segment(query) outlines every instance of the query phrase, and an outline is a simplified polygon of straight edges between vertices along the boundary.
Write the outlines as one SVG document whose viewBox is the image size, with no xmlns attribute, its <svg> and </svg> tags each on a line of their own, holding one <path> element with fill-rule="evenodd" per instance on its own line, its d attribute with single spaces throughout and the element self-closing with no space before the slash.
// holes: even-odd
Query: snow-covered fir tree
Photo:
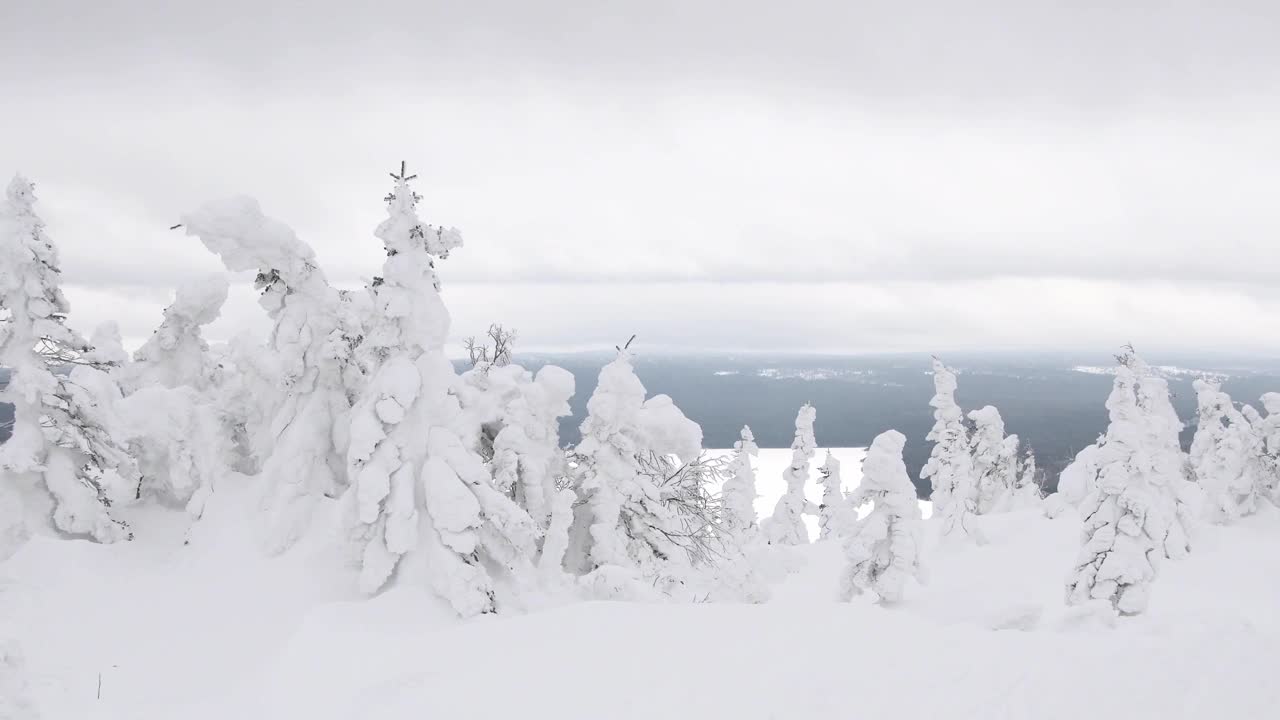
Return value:
<svg viewBox="0 0 1280 720">
<path fill-rule="evenodd" d="M 1196 521 L 1187 498 L 1192 472 L 1187 454 L 1182 449 L 1179 437 L 1183 426 L 1172 404 L 1167 380 L 1159 376 L 1129 347 L 1126 351 L 1120 358 L 1121 363 L 1127 363 L 1134 371 L 1137 381 L 1137 403 L 1144 416 L 1145 444 L 1146 459 L 1151 463 L 1149 479 L 1158 489 L 1157 496 L 1162 504 L 1160 515 L 1167 523 L 1162 547 L 1167 557 L 1177 559 L 1185 556 L 1191 549 L 1191 535 Z"/>
<path fill-rule="evenodd" d="M 985 514 L 1008 508 L 1010 496 L 1017 482 L 1018 460 L 1017 455 L 1018 443 L 1017 436 L 1006 436 L 1004 422 L 996 408 L 990 405 L 969 412 L 968 417 L 975 424 L 971 440 L 973 471 L 976 482 L 975 512 Z"/>
<path fill-rule="evenodd" d="M 721 525 L 729 535 L 748 540 L 758 531 L 757 515 L 753 504 L 757 496 L 755 471 L 751 462 L 758 456 L 758 449 L 749 426 L 744 426 L 740 433 L 740 439 L 734 444 L 734 453 L 728 470 L 729 474 L 722 489 L 722 514 Z"/>
<path fill-rule="evenodd" d="M 373 373 L 352 411 L 348 465 L 353 484 L 348 503 L 354 539 L 360 549 L 360 586 L 367 593 L 377 592 L 412 557 L 436 593 L 464 617 L 498 610 L 498 582 L 529 583 L 535 579 L 537 527 L 532 518 L 495 486 L 480 454 L 463 440 L 462 411 L 455 389 L 461 381 L 443 351 L 451 320 L 441 298 L 434 260 L 446 257 L 463 242 L 457 230 L 423 224 L 416 213 L 419 199 L 402 168 L 386 201 L 388 217 L 374 231 L 388 252 L 382 273 L 369 287 L 375 311 L 361 346 Z"/>
<path fill-rule="evenodd" d="M 1146 365 L 1130 351 L 1120 357 L 1113 388 L 1107 404 L 1111 424 L 1096 448 L 1097 478 L 1080 507 L 1084 523 L 1084 545 L 1067 584 L 1067 602 L 1076 604 L 1092 600 L 1108 600 L 1121 614 L 1135 614 L 1144 611 L 1162 558 L 1184 556 L 1189 548 L 1186 511 L 1178 494 L 1182 491 L 1184 463 L 1177 441 L 1178 423 L 1169 403 L 1167 384 L 1151 375 Z"/>
<path fill-rule="evenodd" d="M 0 364 L 10 370 L 9 382 L 0 394 L 0 400 L 14 406 L 12 436 L 0 448 L 0 503 L 27 508 L 29 516 L 52 516 L 53 526 L 61 533 L 109 543 L 131 537 L 127 525 L 110 514 L 112 502 L 132 498 L 137 482 L 137 471 L 116 425 L 95 391 L 111 391 L 112 384 L 102 370 L 108 367 L 93 356 L 93 346 L 64 323 L 70 307 L 61 290 L 58 254 L 35 210 L 34 185 L 18 175 L 8 186 L 0 218 L 0 303 L 4 321 L 0 328 Z M 23 523 L 21 511 L 5 512 L 9 523 Z M 0 529 L 0 534 L 14 536 L 26 531 L 13 527 Z M 54 371 L 71 367 L 71 373 Z"/>
<path fill-rule="evenodd" d="M 581 427 L 583 439 L 575 450 L 580 498 L 567 563 L 575 571 L 584 575 L 584 584 L 599 598 L 641 598 L 656 589 L 674 595 L 685 585 L 709 533 L 711 516 L 706 487 L 698 487 L 699 479 L 681 472 L 701 454 L 701 427 L 686 418 L 666 394 L 645 399 L 646 390 L 634 372 L 629 352 L 625 349 L 601 370 L 596 387 L 587 404 L 587 416 Z"/>
<path fill-rule="evenodd" d="M 205 390 L 213 380 L 215 362 L 201 329 L 218 318 L 228 293 L 228 281 L 224 275 L 211 275 L 178 288 L 175 299 L 164 311 L 163 320 L 147 341 L 134 354 L 132 363 L 121 369 L 122 385 L 127 393 L 147 385 L 157 385 L 168 388 L 188 386 L 196 390 Z"/>
<path fill-rule="evenodd" d="M 266 407 L 262 414 L 270 418 L 259 437 L 249 439 L 251 447 L 260 453 L 260 492 L 265 546 L 271 553 L 286 550 L 306 532 L 320 497 L 337 495 L 347 484 L 345 457 L 351 398 L 362 383 L 360 369 L 353 360 L 353 347 L 362 334 L 349 296 L 331 287 L 315 261 L 314 253 L 289 227 L 264 215 L 254 199 L 240 197 L 211 203 L 181 218 L 188 234 L 195 236 L 232 271 L 256 270 L 255 286 L 261 293 L 259 302 L 273 322 L 265 352 L 275 369 L 274 392 L 255 400 Z M 193 304 L 207 308 L 213 303 L 210 292 Z"/>
<path fill-rule="evenodd" d="M 795 437 L 792 444 L 792 461 L 784 472 L 785 491 L 778 501 L 772 515 L 760 525 L 765 539 L 772 545 L 800 545 L 809 543 L 808 531 L 803 518 L 804 514 L 817 515 L 817 507 L 806 498 L 805 490 L 810 478 L 810 463 L 816 451 L 816 440 L 814 434 L 816 410 L 812 405 L 806 404 L 799 410 L 795 423 Z"/>
<path fill-rule="evenodd" d="M 925 438 L 934 443 L 930 457 L 921 471 L 921 478 L 932 483 L 931 499 L 935 515 L 941 519 L 943 535 L 963 536 L 975 531 L 971 518 L 977 511 L 977 494 L 970 448 L 969 432 L 964 423 L 963 412 L 955 400 L 957 385 L 955 370 L 947 367 L 936 356 L 932 362 L 935 393 L 929 404 L 934 408 L 935 424 Z"/>
<path fill-rule="evenodd" d="M 1228 523 L 1257 510 L 1262 460 L 1259 438 L 1243 413 L 1235 408 L 1230 397 L 1215 383 L 1198 378 L 1192 383 L 1197 395 L 1197 425 L 1190 451 L 1191 467 L 1204 495 L 1204 508 L 1207 519 L 1217 523 Z"/>
<path fill-rule="evenodd" d="M 1040 506 L 1043 497 L 1034 450 L 1028 445 L 1019 464 L 1015 484 L 1010 494 L 1009 509 L 1017 509 Z M 1006 438 L 1006 443 L 1013 445 L 1012 451 L 1016 452 L 1017 442 L 1017 435 Z"/>
<path fill-rule="evenodd" d="M 1270 499 L 1273 504 L 1280 505 L 1280 393 L 1270 392 L 1262 395 L 1260 399 L 1267 414 L 1263 416 L 1254 411 L 1254 418 L 1250 420 L 1259 445 L 1260 459 L 1259 478 L 1260 492 Z"/>
<path fill-rule="evenodd" d="M 574 376 L 565 369 L 546 364 L 534 374 L 515 364 L 499 365 L 485 362 L 464 373 L 457 390 L 463 412 L 464 438 L 487 461 L 496 488 L 507 495 L 528 512 L 541 529 L 546 529 L 551 518 L 553 497 L 556 493 L 556 479 L 565 473 L 565 455 L 559 443 L 558 418 L 570 415 L 569 401 L 575 390 Z"/>
<path fill-rule="evenodd" d="M 921 541 L 921 515 L 914 487 L 908 476 L 902 455 L 905 444 L 905 435 L 890 429 L 874 438 L 864 461 L 862 481 L 851 497 L 851 506 L 857 508 L 870 502 L 871 511 L 855 525 L 845 543 L 846 565 L 841 582 L 841 597 L 846 601 L 868 590 L 875 592 L 882 602 L 892 603 L 901 599 L 907 581 L 918 576 Z"/>
<path fill-rule="evenodd" d="M 847 536 L 856 520 L 856 513 L 848 502 L 843 489 L 840 461 L 828 451 L 823 465 L 819 467 L 819 483 L 823 489 L 823 498 L 819 508 L 819 539 L 839 538 Z"/>
</svg>

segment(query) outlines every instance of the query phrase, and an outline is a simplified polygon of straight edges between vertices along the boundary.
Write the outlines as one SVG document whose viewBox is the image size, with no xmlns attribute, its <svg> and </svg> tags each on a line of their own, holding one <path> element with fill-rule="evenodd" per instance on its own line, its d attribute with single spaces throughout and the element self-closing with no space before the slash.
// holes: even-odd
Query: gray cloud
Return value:
<svg viewBox="0 0 1280 720">
<path fill-rule="evenodd" d="M 225 3 L 29 3 L 5 8 L 0 28 L 0 89 L 12 107 L 0 116 L 0 167 L 33 175 L 77 300 L 76 316 L 87 322 L 112 308 L 133 338 L 147 333 L 171 287 L 219 266 L 193 239 L 167 230 L 181 211 L 234 192 L 253 195 L 313 245 L 332 281 L 351 287 L 377 272 L 383 256 L 371 230 L 380 219 L 387 169 L 403 157 L 419 172 L 427 220 L 460 226 L 468 243 L 443 269 L 459 327 L 498 319 L 520 325 L 535 346 L 612 343 L 620 325 L 643 326 L 656 345 L 745 347 L 797 343 L 832 349 L 1111 342 L 1149 332 L 1154 342 L 1279 347 L 1248 324 L 1204 316 L 1206 307 L 1265 324 L 1280 261 L 1271 250 L 1280 227 L 1273 196 L 1280 160 L 1279 10 L 1270 4 L 1125 3 L 1123 8 L 1069 8 L 1056 3 L 937 3 L 908 12 L 896 3 L 682 3 L 397 3 L 383 7 L 245 2 Z M 258 312 L 249 296 L 229 312 L 241 326 Z"/>
</svg>

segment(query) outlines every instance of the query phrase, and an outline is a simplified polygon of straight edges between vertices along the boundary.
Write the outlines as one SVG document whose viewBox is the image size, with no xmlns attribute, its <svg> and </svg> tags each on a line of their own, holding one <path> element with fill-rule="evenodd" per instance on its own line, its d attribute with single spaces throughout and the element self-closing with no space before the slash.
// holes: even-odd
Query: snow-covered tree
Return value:
<svg viewBox="0 0 1280 720">
<path fill-rule="evenodd" d="M 1151 463 L 1149 480 L 1158 490 L 1157 496 L 1162 504 L 1160 516 L 1167 521 L 1162 547 L 1166 557 L 1175 559 L 1183 557 L 1191 550 L 1190 540 L 1195 521 L 1187 499 L 1188 487 L 1193 476 L 1187 453 L 1182 450 L 1180 436 L 1183 425 L 1172 404 L 1167 380 L 1153 372 L 1151 368 L 1129 348 L 1120 359 L 1132 367 L 1137 379 L 1137 403 L 1143 414 L 1146 445 L 1146 458 Z"/>
<path fill-rule="evenodd" d="M 1009 504 L 1009 509 L 1016 509 L 1039 506 L 1043 498 L 1034 451 L 1029 445 L 1024 453 L 1018 469 L 1015 485 L 1010 495 Z M 1006 438 L 1006 444 L 1012 444 L 1011 451 L 1016 452 L 1017 444 L 1017 435 Z"/>
<path fill-rule="evenodd" d="M 1280 505 L 1280 393 L 1271 392 L 1263 394 L 1260 399 L 1267 414 L 1263 417 L 1254 409 L 1250 422 L 1260 447 L 1260 491 L 1272 500 L 1273 504 Z"/>
<path fill-rule="evenodd" d="M 868 503 L 872 505 L 870 512 L 855 525 L 845 543 L 846 564 L 841 583 L 841 598 L 846 601 L 867 590 L 875 592 L 882 602 L 892 603 L 901 599 L 907 580 L 918 576 L 921 539 L 921 515 L 914 487 L 908 476 L 902 456 L 906 438 L 900 432 L 889 430 L 874 438 L 863 464 L 862 480 L 852 496 L 850 505 L 856 508 Z"/>
<path fill-rule="evenodd" d="M 791 447 L 793 454 L 791 463 L 783 473 L 787 488 L 775 506 L 773 513 L 761 526 L 762 534 L 770 545 L 800 545 L 809 543 L 808 531 L 803 519 L 804 514 L 817 515 L 817 507 L 805 497 L 805 488 L 810 478 L 810 462 L 816 451 L 816 440 L 814 434 L 814 424 L 816 417 L 816 408 L 806 403 L 799 411 L 795 423 L 795 437 Z"/>
<path fill-rule="evenodd" d="M 722 526 L 727 534 L 746 541 L 758 531 L 757 516 L 754 505 L 757 496 L 755 472 L 751 460 L 758 455 L 758 448 L 749 427 L 745 426 L 741 429 L 740 440 L 734 444 L 734 453 L 729 468 L 729 474 L 722 489 Z"/>
<path fill-rule="evenodd" d="M 536 375 L 515 364 L 496 365 L 483 363 L 464 373 L 457 390 L 463 413 L 464 438 L 486 461 L 492 473 L 494 486 L 524 508 L 541 528 L 546 528 L 552 513 L 551 501 L 556 491 L 556 478 L 564 474 L 565 454 L 559 444 L 558 419 L 571 413 L 569 401 L 574 392 L 574 376 L 566 370 L 550 364 L 540 368 Z"/>
<path fill-rule="evenodd" d="M 1212 522 L 1229 523 L 1256 510 L 1262 461 L 1259 440 L 1252 426 L 1241 411 L 1235 409 L 1230 397 L 1215 383 L 1198 378 L 1192 385 L 1197 393 L 1197 425 L 1190 451 L 1190 462 L 1196 479 L 1204 492 L 1206 517 Z"/>
<path fill-rule="evenodd" d="M 931 498 L 934 516 L 941 518 L 943 535 L 965 535 L 972 532 L 970 517 L 977 512 L 977 494 L 970 447 L 969 432 L 964 423 L 963 412 L 955 400 L 957 385 L 955 370 L 947 367 L 935 356 L 932 363 L 935 393 L 929 404 L 934 408 L 935 423 L 926 438 L 934 443 L 930 457 L 921 471 L 921 478 L 932 482 Z"/>
<path fill-rule="evenodd" d="M 175 299 L 164 311 L 162 322 L 147 341 L 134 354 L 132 364 L 122 368 L 122 385 L 127 393 L 147 385 L 157 385 L 168 388 L 188 386 L 196 390 L 205 390 L 213 379 L 215 361 L 202 334 L 202 328 L 218 318 L 228 293 L 228 283 L 225 275 L 211 275 L 178 288 Z"/>
<path fill-rule="evenodd" d="M 1135 614 L 1144 611 L 1162 557 L 1181 557 L 1189 548 L 1186 526 L 1188 519 L 1181 498 L 1184 464 L 1177 442 L 1178 422 L 1169 402 L 1166 382 L 1152 376 L 1142 361 L 1129 352 L 1120 357 L 1113 389 L 1106 403 L 1111 423 L 1093 455 L 1098 475 L 1080 507 L 1084 523 L 1084 546 L 1067 583 L 1067 602 L 1076 604 L 1092 600 L 1108 600 L 1121 614 Z"/>
<path fill-rule="evenodd" d="M 1017 484 L 1018 460 L 1017 456 L 1018 444 L 1017 436 L 1006 436 L 1004 422 L 996 408 L 989 405 L 970 412 L 967 417 L 974 422 L 974 431 L 971 440 L 973 471 L 976 482 L 975 512 L 985 514 L 1008 508 L 1013 487 Z"/>
<path fill-rule="evenodd" d="M 131 498 L 138 477 L 113 417 L 93 393 L 107 387 L 104 364 L 93 356 L 91 344 L 64 324 L 70 307 L 60 288 L 58 254 L 34 208 L 34 186 L 19 175 L 8 185 L 0 225 L 0 364 L 10 369 L 9 383 L 0 393 L 0 400 L 14 405 L 12 437 L 0 449 L 0 484 L 6 485 L 7 502 L 15 503 L 23 496 L 27 507 L 51 504 L 53 525 L 61 533 L 107 542 L 130 538 L 129 528 L 109 512 L 114 500 Z"/>
<path fill-rule="evenodd" d="M 819 508 L 819 539 L 837 538 L 847 536 L 856 520 L 856 512 L 847 501 L 843 488 L 840 461 L 828 451 L 823 465 L 819 467 L 819 483 L 823 488 L 823 498 Z"/>
<path fill-rule="evenodd" d="M 570 568 L 585 574 L 584 581 L 597 597 L 643 597 L 652 586 L 671 594 L 684 584 L 705 540 L 711 513 L 700 478 L 681 472 L 700 455 L 702 435 L 699 426 L 686 418 L 666 394 L 645 399 L 646 389 L 635 374 L 627 349 L 600 371 L 595 391 L 587 403 L 588 415 L 582 425 L 582 441 L 576 449 L 580 502 L 571 544 Z M 678 467 L 670 459 L 679 458 Z"/>
<path fill-rule="evenodd" d="M 498 610 L 498 582 L 533 582 L 538 531 L 534 520 L 507 495 L 496 488 L 480 454 L 463 440 L 462 409 L 455 391 L 461 381 L 443 351 L 451 319 L 441 299 L 435 262 L 463 243 L 459 231 L 425 224 L 417 216 L 418 197 L 402 169 L 386 199 L 388 216 L 374 232 L 385 244 L 387 255 L 382 274 L 369 287 L 376 313 L 366 330 L 363 348 L 373 372 L 352 413 L 348 467 L 354 486 L 349 494 L 353 533 L 361 553 L 360 587 L 369 594 L 383 588 L 406 559 L 417 557 L 434 591 L 464 617 Z"/>
<path fill-rule="evenodd" d="M 252 446 L 266 456 L 261 459 L 261 501 L 266 548 L 274 553 L 287 549 L 308 529 L 316 503 L 324 496 L 336 496 L 347 484 L 345 456 L 351 397 L 363 383 L 359 368 L 353 359 L 353 347 L 361 336 L 350 296 L 331 287 L 315 262 L 314 252 L 287 226 L 264 215 L 255 200 L 239 197 L 207 205 L 181 218 L 188 234 L 195 236 L 232 271 L 256 270 L 255 286 L 262 292 L 259 301 L 273 322 L 267 348 L 278 371 L 273 396 L 256 399 L 272 408 L 262 436 L 252 439 Z M 183 307 L 199 317 L 173 319 L 175 325 L 201 320 L 216 303 L 216 291 L 210 290 Z"/>
</svg>

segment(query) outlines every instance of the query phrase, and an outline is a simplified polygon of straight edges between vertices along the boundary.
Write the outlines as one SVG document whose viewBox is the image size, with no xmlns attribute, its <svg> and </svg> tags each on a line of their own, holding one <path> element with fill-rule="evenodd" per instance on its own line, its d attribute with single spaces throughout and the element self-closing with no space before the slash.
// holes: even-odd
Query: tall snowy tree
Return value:
<svg viewBox="0 0 1280 720">
<path fill-rule="evenodd" d="M 0 364 L 10 369 L 9 383 L 0 393 L 0 400 L 14 405 L 12 436 L 0 449 L 2 503 L 29 507 L 52 504 L 53 526 L 62 533 L 109 543 L 131 537 L 128 527 L 110 514 L 112 500 L 131 497 L 138 475 L 117 427 L 112 427 L 93 392 L 103 386 L 105 365 L 94 359 L 91 345 L 64 323 L 70 307 L 61 290 L 58 254 L 34 208 L 34 185 L 19 175 L 8 185 L 0 225 L 0 305 L 4 324 L 0 326 Z M 17 512 L 9 514 L 9 522 L 22 522 Z M 1 528 L 8 535 L 19 531 Z M 72 367 L 71 373 L 54 371 Z"/>
<path fill-rule="evenodd" d="M 1198 379 L 1192 383 L 1197 395 L 1197 425 L 1190 451 L 1190 461 L 1196 479 L 1204 492 L 1206 517 L 1212 522 L 1229 523 L 1256 510 L 1262 461 L 1259 441 L 1254 429 L 1241 411 L 1236 410 L 1228 394 L 1221 391 L 1217 384 Z"/>
<path fill-rule="evenodd" d="M 653 586 L 670 595 L 684 584 L 697 556 L 701 534 L 708 530 L 709 512 L 703 517 L 698 510 L 705 488 L 684 484 L 685 475 L 667 459 L 674 455 L 686 467 L 701 453 L 701 428 L 685 417 L 666 394 L 645 399 L 646 390 L 634 372 L 628 350 L 622 348 L 617 358 L 601 370 L 595 390 L 587 404 L 588 414 L 581 427 L 583 439 L 574 452 L 578 459 L 581 502 L 571 545 L 571 567 L 585 574 L 584 582 L 599 597 L 623 598 L 644 596 Z"/>
<path fill-rule="evenodd" d="M 532 518 L 496 487 L 479 454 L 465 443 L 459 425 L 462 411 L 455 389 L 460 381 L 443 350 L 451 320 L 442 300 L 435 262 L 463 243 L 457 230 L 428 225 L 419 220 L 416 207 L 420 197 L 412 190 L 403 167 L 386 199 L 388 216 L 374 232 L 385 244 L 387 255 L 382 274 L 369 287 L 376 313 L 363 338 L 373 375 L 353 408 L 348 465 L 354 484 L 351 493 L 352 529 L 361 550 L 360 587 L 369 594 L 383 588 L 406 559 L 415 557 L 434 590 L 463 617 L 498 610 L 498 582 L 532 582 L 538 530 Z"/>
<path fill-rule="evenodd" d="M 1147 366 L 1129 351 L 1120 357 L 1112 392 L 1106 403 L 1111 423 L 1096 450 L 1097 478 L 1081 505 L 1084 528 L 1084 545 L 1067 584 L 1067 602 L 1076 604 L 1091 600 L 1108 600 L 1121 614 L 1136 614 L 1145 610 L 1162 557 L 1181 557 L 1188 549 L 1185 511 L 1178 495 L 1183 477 L 1182 455 L 1176 444 L 1178 423 L 1168 404 L 1167 385 L 1161 380 L 1152 383 Z"/>
<path fill-rule="evenodd" d="M 816 440 L 814 434 L 814 424 L 816 417 L 816 408 L 806 403 L 798 413 L 795 423 L 795 438 L 791 447 L 793 454 L 791 463 L 783 473 L 787 488 L 775 506 L 773 513 L 762 525 L 761 529 L 766 540 L 772 545 L 800 545 L 809 543 L 809 535 L 803 519 L 804 514 L 817 515 L 817 507 L 805 497 L 805 488 L 810 478 L 810 463 L 816 451 Z"/>
<path fill-rule="evenodd" d="M 1005 436 L 1004 422 L 996 408 L 989 405 L 971 412 L 967 415 L 974 424 L 974 431 L 971 441 L 973 469 L 976 485 L 975 513 L 984 514 L 1007 508 L 1010 500 L 1010 495 L 1017 482 L 1017 436 Z"/>
<path fill-rule="evenodd" d="M 1120 358 L 1121 363 L 1127 363 L 1134 371 L 1137 381 L 1137 402 L 1144 418 L 1146 459 L 1151 463 L 1149 479 L 1158 489 L 1157 496 L 1162 504 L 1160 516 L 1167 522 L 1162 547 L 1166 557 L 1176 559 L 1186 556 L 1191 548 L 1190 539 L 1195 522 L 1187 496 L 1192 473 L 1187 453 L 1183 451 L 1179 439 L 1183 425 L 1172 405 L 1168 382 L 1154 372 L 1130 347 Z"/>
<path fill-rule="evenodd" d="M 974 531 L 969 518 L 977 512 L 977 493 L 970 449 L 969 432 L 963 421 L 963 413 L 955 399 L 957 384 L 955 371 L 947 367 L 935 356 L 933 363 L 935 394 L 929 403 L 934 409 L 935 424 L 925 438 L 935 444 L 921 474 L 921 478 L 932 482 L 933 515 L 941 519 L 943 535 L 966 535 Z"/>
<path fill-rule="evenodd" d="M 892 429 L 874 438 L 863 464 L 863 477 L 851 500 L 851 506 L 856 508 L 868 503 L 872 505 L 869 514 L 856 523 L 845 543 L 846 564 L 841 583 L 841 597 L 845 601 L 868 590 L 875 592 L 883 603 L 892 603 L 901 599 L 906 582 L 919 574 L 919 555 L 921 543 L 921 516 L 914 487 L 909 479 L 902 456 L 906 437 Z"/>
<path fill-rule="evenodd" d="M 819 469 L 819 483 L 823 488 L 823 498 L 819 508 L 819 539 L 837 538 L 847 536 L 856 520 L 856 513 L 847 500 L 844 492 L 840 461 L 828 451 L 824 463 Z"/>
<path fill-rule="evenodd" d="M 741 429 L 740 440 L 734 444 L 734 453 L 729 469 L 729 474 L 722 489 L 722 526 L 728 534 L 746 540 L 755 534 L 758 529 L 757 518 L 754 503 L 757 496 L 755 471 L 752 465 L 752 459 L 758 456 L 758 448 L 749 427 L 745 426 Z"/>
<path fill-rule="evenodd" d="M 273 322 L 266 351 L 277 370 L 274 396 L 256 399 L 268 407 L 269 425 L 263 429 L 266 437 L 253 438 L 252 447 L 266 454 L 260 464 L 262 523 L 266 548 L 273 553 L 287 549 L 305 533 L 320 497 L 337 495 L 347 484 L 345 456 L 350 399 L 363 382 L 352 349 L 361 334 L 348 296 L 331 287 L 315 262 L 314 252 L 287 226 L 264 215 L 255 200 L 239 197 L 207 205 L 181 218 L 188 234 L 195 236 L 232 271 L 256 270 L 255 286 L 261 291 L 259 302 Z M 211 289 L 191 304 L 197 316 L 215 304 L 216 292 Z M 186 323 L 203 318 L 174 318 L 175 322 Z"/>
</svg>

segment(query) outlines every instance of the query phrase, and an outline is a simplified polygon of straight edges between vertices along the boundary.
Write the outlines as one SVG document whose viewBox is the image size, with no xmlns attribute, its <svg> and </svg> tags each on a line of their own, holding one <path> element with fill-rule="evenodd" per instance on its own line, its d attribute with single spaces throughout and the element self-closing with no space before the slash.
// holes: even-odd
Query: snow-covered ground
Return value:
<svg viewBox="0 0 1280 720">
<path fill-rule="evenodd" d="M 129 519 L 150 539 L 116 546 L 35 538 L 0 566 L 0 638 L 16 638 L 22 657 L 0 647 L 0 700 L 28 697 L 40 718 L 146 720 L 261 718 L 417 720 L 424 718 L 913 718 L 1273 718 L 1280 701 L 1275 674 L 1280 645 L 1280 513 L 1270 507 L 1230 528 L 1202 527 L 1190 559 L 1164 564 L 1146 615 L 1121 621 L 1062 606 L 1063 580 L 1079 548 L 1079 521 L 1069 515 L 1051 521 L 1033 510 L 988 517 L 986 546 L 938 547 L 930 535 L 926 548 L 928 583 L 909 587 L 904 603 L 891 609 L 867 602 L 835 603 L 841 547 L 825 542 L 794 551 L 796 571 L 775 586 L 772 601 L 764 605 L 585 603 L 508 616 L 460 621 L 431 593 L 401 586 L 370 600 L 358 599 L 353 571 L 341 566 L 335 547 L 314 539 L 273 560 L 261 557 L 246 526 L 251 494 L 222 486 L 185 546 L 182 514 L 147 508 Z M 760 451 L 758 508 L 767 513 L 781 492 L 781 474 L 791 455 L 785 449 Z M 852 485 L 862 450 L 837 450 Z"/>
</svg>

